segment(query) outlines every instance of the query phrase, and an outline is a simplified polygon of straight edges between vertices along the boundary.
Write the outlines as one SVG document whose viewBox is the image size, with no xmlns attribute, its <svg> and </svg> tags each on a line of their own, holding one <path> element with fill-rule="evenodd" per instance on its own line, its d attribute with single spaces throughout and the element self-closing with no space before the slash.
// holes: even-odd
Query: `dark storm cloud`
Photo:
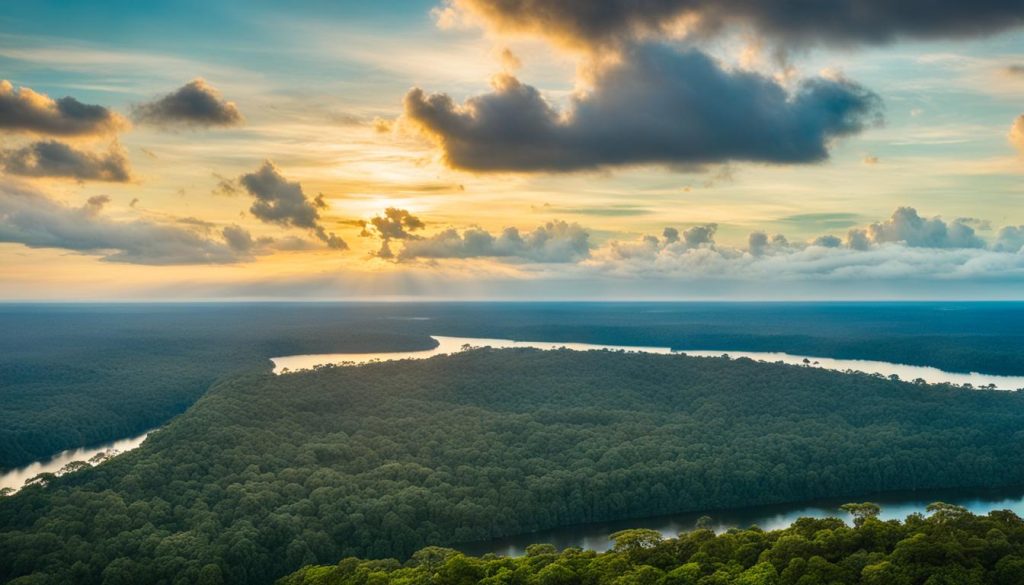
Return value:
<svg viewBox="0 0 1024 585">
<path fill-rule="evenodd" d="M 251 259 L 251 254 L 235 248 L 231 242 L 239 234 L 231 234 L 228 240 L 216 239 L 180 225 L 157 223 L 143 220 L 127 221 L 114 221 L 103 214 L 104 207 L 111 201 L 107 196 L 92 197 L 81 207 L 68 206 L 28 188 L 7 184 L 0 187 L 0 242 L 19 243 L 32 248 L 53 248 L 100 256 L 103 261 L 150 265 L 215 264 L 235 263 Z"/>
<path fill-rule="evenodd" d="M 513 258 L 542 263 L 560 263 L 577 261 L 589 257 L 591 246 L 587 230 L 577 224 L 554 220 L 523 235 L 514 227 L 507 228 L 497 236 L 480 228 L 469 228 L 460 233 L 454 229 L 445 230 L 431 237 L 407 241 L 398 256 L 400 260 L 423 258 L 437 259 L 444 258 Z"/>
<path fill-rule="evenodd" d="M 810 163 L 826 159 L 831 140 L 857 133 L 879 119 L 879 98 L 861 86 L 845 80 L 814 78 L 802 82 L 792 95 L 772 78 L 751 72 L 726 70 L 705 54 L 693 49 L 681 52 L 661 45 L 642 45 L 625 50 L 622 61 L 596 72 L 592 92 L 573 99 L 571 109 L 564 115 L 542 97 L 538 90 L 507 75 L 496 77 L 494 92 L 471 98 L 462 107 L 445 94 L 427 95 L 417 87 L 405 97 L 405 115 L 438 142 L 450 167 L 479 171 L 569 171 L 619 165 L 659 164 L 688 165 L 742 161 L 774 163 Z"/>
<path fill-rule="evenodd" d="M 124 120 L 115 113 L 102 106 L 84 104 L 71 97 L 64 97 L 56 100 L 25 87 L 16 90 L 8 80 L 0 80 L 0 130 L 59 136 L 75 136 L 100 135 L 114 133 L 126 126 Z"/>
<path fill-rule="evenodd" d="M 255 200 L 249 211 L 263 222 L 310 230 L 330 248 L 341 250 L 347 249 L 348 245 L 333 233 L 328 233 L 320 223 L 319 210 L 328 207 L 321 194 L 310 200 L 304 192 L 299 182 L 287 180 L 270 161 L 265 161 L 257 171 L 242 176 L 238 181 Z"/>
<path fill-rule="evenodd" d="M 36 177 L 57 177 L 70 178 L 82 181 L 90 180 L 114 182 L 128 182 L 131 178 L 130 166 L 121 148 L 112 147 L 107 153 L 95 153 L 79 150 L 61 142 L 50 140 L 32 143 L 21 148 L 0 152 L 0 165 L 7 174 Z"/>
<path fill-rule="evenodd" d="M 232 126 L 240 124 L 244 119 L 234 103 L 224 100 L 218 90 L 202 79 L 195 79 L 173 92 L 168 94 L 157 100 L 136 106 L 133 111 L 133 115 L 137 121 L 167 126 L 178 125 L 199 127 Z"/>
<path fill-rule="evenodd" d="M 490 26 L 501 31 L 537 34 L 567 44 L 585 46 L 606 44 L 646 35 L 663 33 L 685 19 L 688 30 L 704 35 L 713 34 L 728 25 L 738 25 L 790 45 L 826 44 L 833 45 L 881 44 L 904 38 L 924 39 L 959 38 L 987 35 L 1021 26 L 1024 22 L 1024 3 L 1020 0 L 638 0 L 450 0 L 449 4 L 479 16 Z"/>
</svg>

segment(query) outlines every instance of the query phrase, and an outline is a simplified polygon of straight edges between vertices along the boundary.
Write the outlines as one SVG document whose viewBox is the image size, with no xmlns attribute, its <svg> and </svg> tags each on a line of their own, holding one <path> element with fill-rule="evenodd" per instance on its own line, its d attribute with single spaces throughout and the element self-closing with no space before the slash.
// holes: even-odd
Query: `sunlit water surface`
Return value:
<svg viewBox="0 0 1024 585">
<path fill-rule="evenodd" d="M 645 353 L 687 355 L 697 357 L 716 357 L 727 355 L 733 358 L 748 358 L 758 361 L 775 362 L 821 368 L 841 372 L 851 370 L 888 376 L 895 375 L 906 381 L 920 379 L 932 384 L 945 383 L 978 387 L 991 386 L 1003 390 L 1015 390 L 1024 387 L 1024 376 L 1004 376 L 975 373 L 962 373 L 948 372 L 935 368 L 878 361 L 816 357 L 774 352 L 748 352 L 717 350 L 674 350 L 664 347 L 624 346 L 575 343 L 433 336 L 439 345 L 431 350 L 367 353 L 313 354 L 277 357 L 271 358 L 276 374 L 312 369 L 320 365 L 363 364 L 371 362 L 410 359 L 423 359 L 460 352 L 466 347 L 529 348 L 548 350 L 563 348 L 580 351 L 595 350 L 617 350 Z"/>
<path fill-rule="evenodd" d="M 5 471 L 0 474 L 0 489 L 7 488 L 18 489 L 22 487 L 26 481 L 42 473 L 56 473 L 69 463 L 77 461 L 88 461 L 99 454 L 116 455 L 139 447 L 153 429 L 137 436 L 121 439 L 98 446 L 73 449 L 61 452 L 47 459 L 37 461 L 25 466 Z"/>
</svg>

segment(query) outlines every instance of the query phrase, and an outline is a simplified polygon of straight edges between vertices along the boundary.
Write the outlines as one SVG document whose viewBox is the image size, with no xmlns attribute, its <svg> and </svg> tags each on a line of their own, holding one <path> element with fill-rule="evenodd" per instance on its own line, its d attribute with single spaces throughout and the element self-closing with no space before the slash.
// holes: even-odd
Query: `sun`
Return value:
<svg viewBox="0 0 1024 585">
<path fill-rule="evenodd" d="M 327 199 L 331 211 L 339 215 L 352 216 L 368 219 L 381 213 L 388 208 L 399 208 L 407 210 L 411 213 L 422 213 L 430 210 L 431 206 L 418 197 L 400 197 L 361 193 L 352 193 L 343 198 Z"/>
</svg>

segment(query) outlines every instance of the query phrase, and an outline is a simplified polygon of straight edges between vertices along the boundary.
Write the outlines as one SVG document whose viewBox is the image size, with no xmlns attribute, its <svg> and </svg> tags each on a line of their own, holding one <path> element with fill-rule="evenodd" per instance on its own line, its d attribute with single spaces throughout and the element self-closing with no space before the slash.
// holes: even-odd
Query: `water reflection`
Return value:
<svg viewBox="0 0 1024 585">
<path fill-rule="evenodd" d="M 115 441 L 98 446 L 73 449 L 61 452 L 47 459 L 38 461 L 22 467 L 13 469 L 0 473 L 0 489 L 9 488 L 16 490 L 21 488 L 26 481 L 42 473 L 57 473 L 68 464 L 77 461 L 91 462 L 95 464 L 110 457 L 139 447 L 148 435 L 156 429 L 152 429 L 140 435 Z"/>
<path fill-rule="evenodd" d="M 389 361 L 405 359 L 424 359 L 439 355 L 445 355 L 463 351 L 466 347 L 525 348 L 548 350 L 563 348 L 582 351 L 605 349 L 647 353 L 670 354 L 674 352 L 669 348 L 634 346 L 618 346 L 580 343 L 515 341 L 503 339 L 472 338 L 437 336 L 431 336 L 439 345 L 431 350 L 366 353 L 315 354 L 287 356 L 270 358 L 274 365 L 274 373 L 280 374 L 291 371 L 306 370 L 320 365 L 337 364 L 351 364 L 355 365 L 378 361 Z"/>
<path fill-rule="evenodd" d="M 838 371 L 854 370 L 869 373 L 878 373 L 886 376 L 897 375 L 901 380 L 908 381 L 919 379 L 931 384 L 946 383 L 957 385 L 969 384 L 976 388 L 989 387 L 1005 390 L 1015 390 L 1024 387 L 1024 376 L 1005 376 L 976 373 L 961 373 L 947 372 L 934 367 L 909 365 L 879 361 L 812 357 L 773 352 L 756 352 L 710 351 L 706 350 L 694 351 L 688 350 L 680 353 L 697 357 L 715 357 L 727 354 L 734 359 L 744 357 L 759 361 L 772 362 L 781 362 L 793 365 L 802 365 Z"/>
<path fill-rule="evenodd" d="M 274 373 L 278 374 L 310 369 L 319 365 L 336 364 L 362 364 L 375 361 L 387 361 L 405 359 L 421 359 L 460 352 L 466 347 L 529 348 L 545 350 L 564 348 L 581 351 L 602 349 L 661 354 L 683 354 L 696 357 L 716 357 L 726 354 L 733 358 L 747 358 L 759 361 L 776 362 L 841 371 L 853 370 L 868 373 L 877 373 L 887 377 L 894 375 L 905 381 L 922 380 L 930 384 L 943 383 L 1008 390 L 1024 389 L 1024 376 L 1002 376 L 977 373 L 956 373 L 925 366 L 916 366 L 879 361 L 842 359 L 796 355 L 774 352 L 743 352 L 715 350 L 689 350 L 675 351 L 666 347 L 624 346 L 581 343 L 573 343 L 433 336 L 439 346 L 429 350 L 367 353 L 316 354 L 273 357 Z"/>
<path fill-rule="evenodd" d="M 1010 510 L 1019 515 L 1024 515 L 1024 488 L 997 490 L 943 490 L 916 492 L 896 492 L 862 498 L 852 498 L 757 507 L 734 510 L 689 513 L 652 518 L 587 524 L 561 528 L 511 537 L 454 546 L 459 550 L 472 555 L 491 553 L 510 556 L 523 555 L 528 544 L 550 543 L 560 549 L 575 547 L 602 552 L 608 550 L 612 544 L 608 537 L 614 532 L 632 528 L 645 528 L 657 530 L 665 537 L 673 537 L 682 532 L 692 530 L 701 516 L 710 516 L 712 520 L 709 527 L 719 532 L 734 528 L 745 528 L 756 525 L 765 530 L 785 529 L 800 517 L 838 517 L 850 523 L 851 517 L 838 508 L 843 504 L 852 501 L 872 501 L 882 505 L 881 520 L 902 519 L 913 513 L 925 513 L 928 504 L 938 501 L 964 506 L 973 513 L 982 515 L 994 510 Z"/>
</svg>

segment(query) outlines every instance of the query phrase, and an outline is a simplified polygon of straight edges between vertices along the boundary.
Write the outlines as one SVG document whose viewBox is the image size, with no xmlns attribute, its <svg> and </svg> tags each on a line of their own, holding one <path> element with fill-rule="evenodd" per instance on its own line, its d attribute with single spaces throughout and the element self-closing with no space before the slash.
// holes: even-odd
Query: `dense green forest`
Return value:
<svg viewBox="0 0 1024 585">
<path fill-rule="evenodd" d="M 267 357 L 308 352 L 425 349 L 435 345 L 427 336 L 380 331 L 348 315 L 334 317 L 317 311 L 217 305 L 167 306 L 21 306 L 9 305 L 0 308 L 0 400 L 0 469 L 18 466 L 69 448 L 100 443 L 139 434 L 186 410 L 219 378 L 241 370 L 263 367 Z"/>
<path fill-rule="evenodd" d="M 615 546 L 610 552 L 600 554 L 573 548 L 559 552 L 549 545 L 532 545 L 524 557 L 468 557 L 452 549 L 429 547 L 415 553 L 409 561 L 344 559 L 336 565 L 307 567 L 279 581 L 279 585 L 771 585 L 1019 585 L 1024 582 L 1024 521 L 1009 511 L 1000 511 L 977 517 L 958 507 L 936 502 L 929 516 L 911 515 L 905 522 L 877 520 L 870 504 L 858 504 L 859 516 L 851 528 L 838 519 L 800 519 L 787 529 L 768 532 L 755 528 L 744 530 L 737 529 L 718 535 L 707 529 L 698 529 L 665 539 L 651 530 L 627 530 L 614 535 Z"/>
<path fill-rule="evenodd" d="M 597 352 L 482 349 L 448 357 L 338 368 L 281 376 L 258 371 L 224 380 L 137 450 L 99 466 L 44 482 L 0 501 L 0 580 L 18 583 L 266 583 L 308 564 L 333 563 L 346 556 L 405 558 L 424 546 L 454 544 L 578 523 L 828 497 L 857 498 L 877 491 L 947 487 L 1024 485 L 1024 393 L 960 390 L 742 360 Z"/>
<path fill-rule="evenodd" d="M 1024 374 L 1024 303 L 583 303 L 277 304 L 0 305 L 0 401 L 0 469 L 18 466 L 65 449 L 132 436 L 166 422 L 193 404 L 215 380 L 260 365 L 269 357 L 291 354 L 419 349 L 433 346 L 428 335 L 439 335 L 662 346 L 684 349 L 776 351 L 827 357 L 872 359 L 996 374 Z"/>
</svg>

